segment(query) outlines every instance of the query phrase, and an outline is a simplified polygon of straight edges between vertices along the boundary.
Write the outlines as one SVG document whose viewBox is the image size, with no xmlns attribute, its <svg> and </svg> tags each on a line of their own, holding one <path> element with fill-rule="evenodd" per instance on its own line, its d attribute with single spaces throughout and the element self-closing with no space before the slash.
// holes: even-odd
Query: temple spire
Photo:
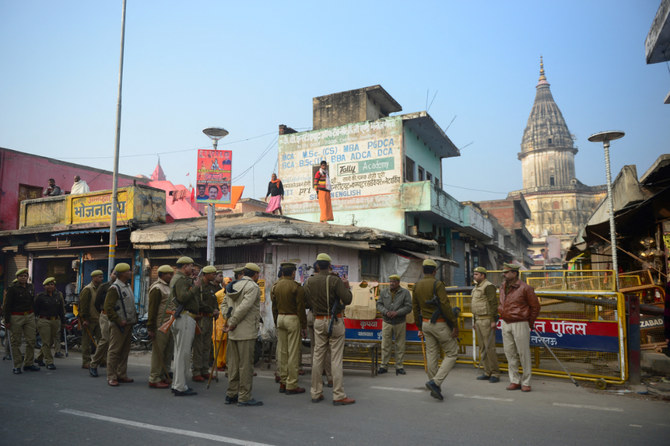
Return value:
<svg viewBox="0 0 670 446">
<path fill-rule="evenodd" d="M 548 84 L 545 74 L 543 63 L 543 56 L 540 56 L 540 75 L 538 83 L 538 85 L 543 84 Z"/>
</svg>

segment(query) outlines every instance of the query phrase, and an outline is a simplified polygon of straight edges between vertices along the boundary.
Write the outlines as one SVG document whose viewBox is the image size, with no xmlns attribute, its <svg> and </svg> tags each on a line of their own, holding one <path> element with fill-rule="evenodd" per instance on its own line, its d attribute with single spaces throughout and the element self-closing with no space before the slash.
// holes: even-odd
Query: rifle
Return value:
<svg viewBox="0 0 670 446">
<path fill-rule="evenodd" d="M 170 318 L 157 329 L 166 335 L 171 326 L 174 322 L 180 316 L 184 309 L 184 304 L 180 304 L 176 309 L 174 313 L 170 315 Z"/>
<path fill-rule="evenodd" d="M 454 324 L 450 319 L 446 317 L 443 311 L 439 298 L 436 293 L 437 287 L 437 280 L 434 284 L 433 297 L 425 303 L 436 307 L 436 309 L 433 313 L 431 317 L 430 323 L 432 324 L 436 323 L 437 319 L 441 316 L 443 318 L 451 330 L 454 330 Z M 456 319 L 460 313 L 460 308 L 455 306 L 451 311 Z"/>
<path fill-rule="evenodd" d="M 339 302 L 337 299 L 333 304 L 332 308 L 331 309 L 331 316 L 328 328 L 328 334 L 329 338 L 332 335 L 334 322 L 336 322 L 338 318 L 337 317 L 337 313 L 338 315 L 340 309 Z"/>
</svg>

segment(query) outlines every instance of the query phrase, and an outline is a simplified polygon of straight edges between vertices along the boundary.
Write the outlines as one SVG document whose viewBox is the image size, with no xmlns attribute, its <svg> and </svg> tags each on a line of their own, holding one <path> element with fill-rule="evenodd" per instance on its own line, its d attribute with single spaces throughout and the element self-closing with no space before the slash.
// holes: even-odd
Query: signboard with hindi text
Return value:
<svg viewBox="0 0 670 446">
<path fill-rule="evenodd" d="M 73 195 L 71 200 L 72 224 L 107 222 L 111 219 L 112 201 L 112 196 L 109 192 L 108 194 L 99 194 Z M 133 207 L 129 198 L 128 190 L 120 189 L 117 196 L 118 207 L 117 208 L 117 220 L 121 221 L 133 219 Z"/>
</svg>

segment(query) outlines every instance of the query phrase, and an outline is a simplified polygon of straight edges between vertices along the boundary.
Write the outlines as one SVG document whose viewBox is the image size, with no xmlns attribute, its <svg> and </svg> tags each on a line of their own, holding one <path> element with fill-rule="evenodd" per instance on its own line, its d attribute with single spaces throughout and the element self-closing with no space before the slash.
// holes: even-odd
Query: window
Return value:
<svg viewBox="0 0 670 446">
<path fill-rule="evenodd" d="M 554 186 L 555 185 L 555 181 L 554 176 L 550 176 L 550 186 Z"/>
<path fill-rule="evenodd" d="M 361 272 L 361 280 L 379 280 L 380 258 L 378 254 L 371 253 L 367 252 L 360 252 Z"/>
<path fill-rule="evenodd" d="M 413 182 L 414 180 L 414 170 L 415 164 L 413 160 L 406 156 L 405 161 L 405 181 L 408 182 Z"/>
<path fill-rule="evenodd" d="M 440 189 L 440 182 L 439 178 L 435 177 L 435 187 L 436 189 Z"/>
<path fill-rule="evenodd" d="M 418 181 L 424 181 L 425 173 L 424 169 L 420 166 L 418 168 Z"/>
<path fill-rule="evenodd" d="M 430 182 L 432 182 L 432 174 L 428 172 L 426 172 L 426 180 Z"/>
<path fill-rule="evenodd" d="M 547 141 L 550 146 L 552 143 L 552 138 L 548 138 L 548 140 Z"/>
</svg>

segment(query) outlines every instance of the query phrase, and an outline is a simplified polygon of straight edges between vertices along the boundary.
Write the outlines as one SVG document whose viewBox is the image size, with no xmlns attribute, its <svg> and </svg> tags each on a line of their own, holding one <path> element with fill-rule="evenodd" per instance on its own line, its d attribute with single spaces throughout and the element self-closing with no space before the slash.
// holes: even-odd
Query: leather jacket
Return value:
<svg viewBox="0 0 670 446">
<path fill-rule="evenodd" d="M 500 305 L 499 310 L 501 319 L 508 323 L 517 322 L 528 322 L 531 327 L 539 314 L 541 307 L 533 288 L 521 280 L 517 280 L 516 282 L 510 285 L 502 284 L 500 288 Z"/>
</svg>

